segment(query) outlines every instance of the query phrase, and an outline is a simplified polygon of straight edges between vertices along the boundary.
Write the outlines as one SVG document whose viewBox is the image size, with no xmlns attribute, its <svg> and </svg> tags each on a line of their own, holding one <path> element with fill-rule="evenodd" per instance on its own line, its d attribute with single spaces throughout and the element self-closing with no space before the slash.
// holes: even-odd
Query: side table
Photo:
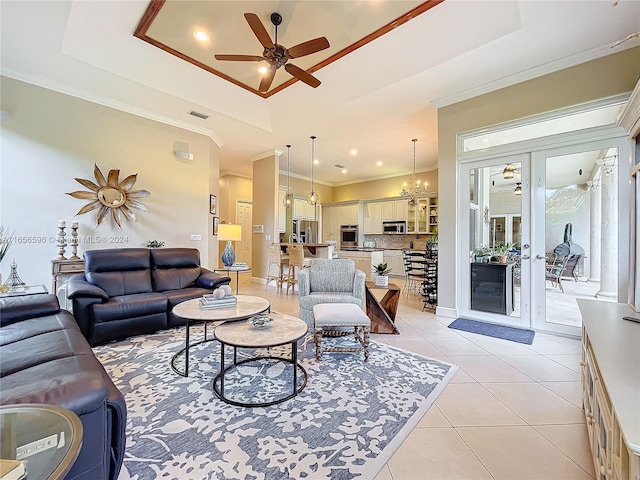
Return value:
<svg viewBox="0 0 640 480">
<path fill-rule="evenodd" d="M 52 405 L 36 404 L 21 404 L 17 405 L 0 405 L 0 459 L 25 461 L 28 479 L 36 479 L 59 480 L 64 479 L 66 475 L 71 469 L 80 451 L 83 438 L 83 425 L 76 414 L 64 408 Z"/>
<path fill-rule="evenodd" d="M 65 284 L 68 277 L 74 274 L 84 273 L 84 260 L 80 259 L 76 260 L 65 260 L 51 260 L 52 270 L 52 293 L 58 297 L 58 288 Z M 68 307 L 67 303 L 66 294 L 63 302 L 59 302 L 67 308 Z"/>
<path fill-rule="evenodd" d="M 400 334 L 395 324 L 395 320 L 401 289 L 394 284 L 389 283 L 387 287 L 376 286 L 375 283 L 367 281 L 365 284 L 365 292 L 366 312 L 371 321 L 371 333 L 386 334 Z M 387 290 L 382 299 L 379 300 L 371 290 L 382 289 Z"/>
<path fill-rule="evenodd" d="M 237 267 L 233 266 L 228 267 L 218 268 L 214 269 L 214 272 L 227 272 L 228 275 L 232 272 L 236 272 L 236 296 L 239 292 L 239 274 L 244 273 L 251 272 L 251 268 L 247 266 Z"/>
</svg>

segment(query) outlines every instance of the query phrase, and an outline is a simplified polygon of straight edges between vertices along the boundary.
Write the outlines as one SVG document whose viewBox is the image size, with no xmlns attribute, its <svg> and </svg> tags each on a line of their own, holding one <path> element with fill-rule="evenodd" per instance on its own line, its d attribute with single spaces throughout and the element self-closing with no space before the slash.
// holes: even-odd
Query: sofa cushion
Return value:
<svg viewBox="0 0 640 480">
<path fill-rule="evenodd" d="M 93 305 L 93 313 L 94 323 L 110 322 L 111 321 L 125 319 L 132 319 L 149 315 L 164 313 L 167 311 L 167 299 L 165 295 L 153 292 L 155 293 L 143 293 L 111 297 L 107 302 Z"/>
<path fill-rule="evenodd" d="M 39 335 L 50 332 L 68 329 L 74 330 L 79 330 L 78 326 L 74 318 L 68 312 L 64 311 L 52 315 L 24 320 L 16 324 L 0 327 L 0 346 L 8 344 Z M 4 309 L 1 314 L 4 315 Z"/>
<path fill-rule="evenodd" d="M 186 288 L 188 289 L 174 290 L 162 292 L 167 297 L 168 305 L 168 327 L 182 326 L 186 324 L 186 320 L 176 316 L 172 313 L 173 308 L 180 303 L 191 299 L 200 297 L 205 294 L 210 294 L 212 290 L 200 288 Z"/>
<path fill-rule="evenodd" d="M 355 265 L 353 261 L 349 259 L 313 259 L 309 275 L 311 292 L 353 292 L 354 285 Z"/>
<path fill-rule="evenodd" d="M 190 287 L 194 285 L 200 274 L 200 257 L 198 249 L 182 248 L 173 248 L 169 249 L 150 249 L 152 270 L 151 271 L 153 287 L 154 291 L 162 291 L 182 289 Z"/>
<path fill-rule="evenodd" d="M 152 292 L 149 249 L 111 249 L 86 251 L 84 255 L 85 263 L 85 276 L 88 282 L 98 286 L 107 292 L 110 297 L 132 294 Z"/>
</svg>

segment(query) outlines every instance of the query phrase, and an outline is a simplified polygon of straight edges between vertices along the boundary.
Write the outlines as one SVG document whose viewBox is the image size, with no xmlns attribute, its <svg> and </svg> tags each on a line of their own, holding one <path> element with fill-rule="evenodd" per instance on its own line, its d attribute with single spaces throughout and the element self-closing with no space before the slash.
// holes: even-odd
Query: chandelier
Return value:
<svg viewBox="0 0 640 480">
<path fill-rule="evenodd" d="M 427 184 L 422 185 L 420 180 L 416 180 L 416 145 L 417 139 L 412 139 L 413 145 L 413 173 L 412 178 L 408 185 L 404 182 L 400 196 L 409 200 L 409 206 L 416 206 L 419 198 L 429 193 Z"/>
</svg>

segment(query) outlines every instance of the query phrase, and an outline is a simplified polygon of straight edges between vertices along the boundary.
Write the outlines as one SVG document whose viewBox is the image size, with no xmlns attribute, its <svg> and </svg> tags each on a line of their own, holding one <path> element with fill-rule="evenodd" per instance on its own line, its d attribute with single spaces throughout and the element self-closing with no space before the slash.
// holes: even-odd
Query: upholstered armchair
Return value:
<svg viewBox="0 0 640 480">
<path fill-rule="evenodd" d="M 327 303 L 347 303 L 356 304 L 361 307 L 364 298 L 366 274 L 356 269 L 353 261 L 349 259 L 313 259 L 310 268 L 301 269 L 298 275 L 300 314 L 300 318 L 306 322 L 311 330 L 313 329 L 313 305 Z"/>
</svg>

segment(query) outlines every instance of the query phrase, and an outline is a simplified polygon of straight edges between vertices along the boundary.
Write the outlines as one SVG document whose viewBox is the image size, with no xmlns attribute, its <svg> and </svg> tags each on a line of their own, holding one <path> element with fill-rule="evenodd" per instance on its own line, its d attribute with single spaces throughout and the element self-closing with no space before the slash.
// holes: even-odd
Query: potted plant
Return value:
<svg viewBox="0 0 640 480">
<path fill-rule="evenodd" d="M 166 242 L 154 240 L 149 240 L 148 242 L 147 240 L 146 247 L 149 248 L 160 248 L 164 247 L 165 243 Z"/>
<path fill-rule="evenodd" d="M 493 255 L 497 257 L 500 263 L 506 263 L 507 259 L 507 255 L 509 251 L 514 247 L 514 243 L 503 243 L 501 244 L 499 243 L 493 246 Z"/>
<path fill-rule="evenodd" d="M 375 285 L 377 286 L 388 287 L 388 274 L 391 270 L 391 268 L 388 268 L 387 263 L 381 263 L 377 265 L 372 265 L 372 271 L 376 273 L 375 280 Z"/>
<path fill-rule="evenodd" d="M 475 259 L 476 262 L 483 263 L 488 263 L 493 253 L 491 249 L 488 247 L 484 246 L 482 247 L 476 248 L 473 252 Z"/>
</svg>

